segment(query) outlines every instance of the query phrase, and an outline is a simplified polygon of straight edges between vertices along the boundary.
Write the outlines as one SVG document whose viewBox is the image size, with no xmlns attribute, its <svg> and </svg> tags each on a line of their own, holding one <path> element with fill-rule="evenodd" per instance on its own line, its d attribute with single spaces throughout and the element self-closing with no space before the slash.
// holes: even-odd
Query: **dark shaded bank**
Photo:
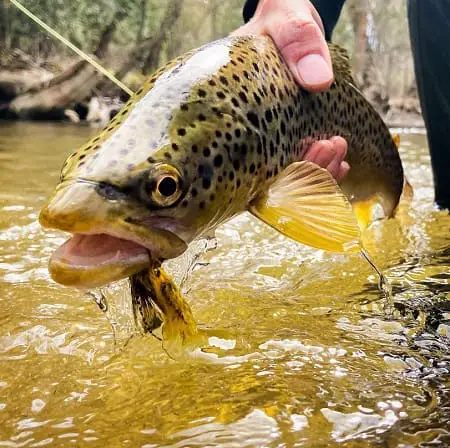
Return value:
<svg viewBox="0 0 450 448">
<path fill-rule="evenodd" d="M 48 120 L 71 120 L 77 122 L 84 119 L 88 120 L 90 112 L 94 116 L 99 115 L 99 107 L 95 108 L 95 104 L 91 105 L 91 98 L 98 96 L 104 96 L 104 92 L 114 92 L 118 91 L 106 84 L 102 75 L 98 73 L 94 67 L 85 60 L 76 60 L 67 66 L 62 67 L 55 63 L 51 64 L 45 60 L 36 60 L 18 49 L 0 51 L 0 118 L 7 119 Z M 117 25 L 121 18 L 121 13 L 116 13 L 100 35 L 93 57 L 99 61 L 103 60 L 107 57 Z M 109 121 L 110 114 L 103 112 L 102 121 Z"/>
<path fill-rule="evenodd" d="M 93 67 L 83 60 L 74 62 L 63 70 L 43 62 L 36 61 L 21 51 L 16 49 L 7 55 L 0 53 L 0 119 L 17 120 L 92 122 L 103 124 L 109 121 L 121 108 L 128 96 L 98 74 Z M 395 127 L 424 127 L 420 106 L 415 92 L 410 92 L 410 97 L 390 99 L 380 94 L 378 89 L 373 86 L 364 93 L 389 125 Z"/>
</svg>

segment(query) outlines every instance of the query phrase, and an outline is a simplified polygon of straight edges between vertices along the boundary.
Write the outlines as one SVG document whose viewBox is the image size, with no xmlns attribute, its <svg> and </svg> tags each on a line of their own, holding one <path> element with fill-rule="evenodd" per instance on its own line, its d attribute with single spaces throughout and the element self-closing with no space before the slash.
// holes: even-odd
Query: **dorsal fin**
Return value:
<svg viewBox="0 0 450 448">
<path fill-rule="evenodd" d="M 334 73 L 336 78 L 343 80 L 357 87 L 356 83 L 353 77 L 351 67 L 349 54 L 348 54 L 347 50 L 334 43 L 328 43 L 329 48 L 333 66 Z"/>
</svg>

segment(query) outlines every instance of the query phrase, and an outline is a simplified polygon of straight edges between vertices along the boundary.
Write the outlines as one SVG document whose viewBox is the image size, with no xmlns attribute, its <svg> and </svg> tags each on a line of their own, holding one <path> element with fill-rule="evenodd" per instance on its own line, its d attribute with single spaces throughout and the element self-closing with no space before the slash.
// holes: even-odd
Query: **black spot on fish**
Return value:
<svg viewBox="0 0 450 448">
<path fill-rule="evenodd" d="M 273 119 L 273 115 L 271 110 L 269 109 L 268 108 L 265 112 L 265 118 L 269 124 L 270 123 L 271 123 Z"/>
<path fill-rule="evenodd" d="M 239 91 L 239 96 L 241 100 L 245 103 L 248 103 L 248 101 L 247 97 L 245 93 L 241 91 L 240 93 Z"/>
<path fill-rule="evenodd" d="M 275 146 L 273 141 L 270 141 L 270 153 L 271 157 L 274 157 L 275 153 Z"/>
<path fill-rule="evenodd" d="M 251 111 L 247 113 L 247 118 L 251 123 L 251 124 L 257 128 L 259 128 L 259 121 L 258 116 L 253 112 Z"/>
</svg>

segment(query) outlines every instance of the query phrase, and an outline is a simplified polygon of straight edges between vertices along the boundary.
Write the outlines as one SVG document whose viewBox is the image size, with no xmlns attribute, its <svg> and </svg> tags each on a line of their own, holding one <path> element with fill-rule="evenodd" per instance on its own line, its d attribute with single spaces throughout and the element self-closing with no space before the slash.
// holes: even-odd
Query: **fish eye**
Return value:
<svg viewBox="0 0 450 448">
<path fill-rule="evenodd" d="M 151 193 L 152 201 L 160 206 L 169 206 L 174 204 L 180 197 L 182 193 L 181 176 L 178 170 L 173 166 L 166 164 L 156 165 L 150 174 L 150 181 L 152 185 Z"/>
<path fill-rule="evenodd" d="M 170 175 L 166 175 L 168 176 L 163 177 L 158 181 L 157 186 L 158 193 L 165 197 L 169 198 L 170 197 L 176 193 L 178 187 L 178 183 L 177 179 Z"/>
</svg>

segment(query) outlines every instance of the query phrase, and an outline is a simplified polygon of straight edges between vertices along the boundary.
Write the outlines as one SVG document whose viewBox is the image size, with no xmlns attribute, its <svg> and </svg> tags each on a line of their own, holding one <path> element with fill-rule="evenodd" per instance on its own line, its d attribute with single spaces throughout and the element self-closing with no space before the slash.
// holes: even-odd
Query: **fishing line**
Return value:
<svg viewBox="0 0 450 448">
<path fill-rule="evenodd" d="M 32 20 L 40 26 L 55 38 L 63 43 L 95 68 L 99 72 L 105 76 L 130 96 L 131 96 L 135 93 L 123 83 L 119 80 L 111 73 L 103 67 L 91 57 L 85 53 L 45 23 L 20 3 L 16 0 L 8 0 Z"/>
<path fill-rule="evenodd" d="M 386 276 L 380 271 L 364 248 L 361 248 L 360 252 L 364 259 L 367 261 L 377 274 L 379 279 L 379 288 L 382 292 L 385 298 L 384 311 L 387 317 L 392 318 L 394 311 L 394 305 L 392 293 L 392 288 Z"/>
</svg>

